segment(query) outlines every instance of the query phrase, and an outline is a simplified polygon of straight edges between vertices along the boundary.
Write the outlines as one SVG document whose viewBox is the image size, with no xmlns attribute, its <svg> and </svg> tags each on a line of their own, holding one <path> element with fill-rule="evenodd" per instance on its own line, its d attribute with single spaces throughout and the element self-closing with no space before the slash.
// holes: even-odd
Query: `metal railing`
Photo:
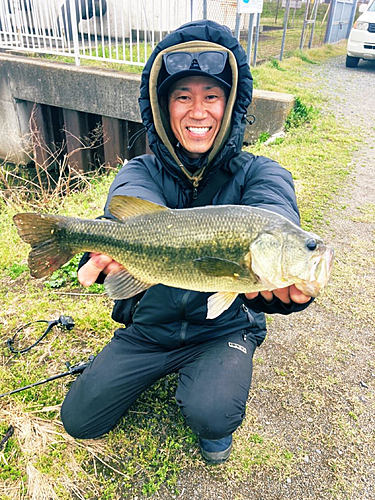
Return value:
<svg viewBox="0 0 375 500">
<path fill-rule="evenodd" d="M 0 48 L 69 57 L 73 57 L 78 66 L 83 59 L 101 60 L 143 66 L 156 43 L 168 33 L 184 23 L 192 19 L 193 4 L 191 0 L 133 0 L 0 0 Z"/>
<path fill-rule="evenodd" d="M 272 58 L 281 60 L 284 53 L 291 53 L 296 50 L 324 45 L 326 29 L 330 24 L 332 15 L 331 5 L 337 1 L 331 0 L 331 4 L 316 0 L 264 0 L 262 14 L 237 14 L 237 0 L 0 0 L 0 49 L 4 49 L 66 57 L 78 65 L 84 60 L 93 60 L 132 65 L 142 67 L 155 46 L 165 35 L 179 26 L 192 20 L 207 18 L 228 26 L 241 42 L 247 52 L 248 60 L 252 65 Z M 353 21 L 357 0 L 337 0 L 353 6 L 353 14 L 349 26 Z"/>
</svg>

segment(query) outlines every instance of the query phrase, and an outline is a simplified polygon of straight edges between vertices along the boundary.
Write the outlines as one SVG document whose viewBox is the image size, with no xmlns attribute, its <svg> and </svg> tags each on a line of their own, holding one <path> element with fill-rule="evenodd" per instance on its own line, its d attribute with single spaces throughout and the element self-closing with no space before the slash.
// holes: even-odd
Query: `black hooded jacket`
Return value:
<svg viewBox="0 0 375 500">
<path fill-rule="evenodd" d="M 133 159 L 121 168 L 111 187 L 105 209 L 105 217 L 113 218 L 108 209 L 109 201 L 113 195 L 127 195 L 145 199 L 170 208 L 185 208 L 190 206 L 194 192 L 199 192 L 219 169 L 230 169 L 229 160 L 241 151 L 248 107 L 252 98 L 252 79 L 244 51 L 229 29 L 214 22 L 203 20 L 186 24 L 164 38 L 154 50 L 143 70 L 139 101 L 143 123 L 147 129 L 149 145 L 155 155 L 143 155 Z M 175 140 L 168 126 L 168 121 L 163 115 L 158 102 L 157 89 L 161 55 L 177 46 L 184 48 L 186 43 L 187 50 L 203 50 L 199 47 L 221 46 L 228 49 L 233 74 L 233 82 L 221 128 L 204 166 L 194 175 L 189 175 L 175 152 Z M 127 325 L 132 321 L 132 327 L 141 331 L 150 341 L 174 348 L 185 344 L 201 342 L 236 331 L 252 331 L 259 345 L 263 340 L 266 332 L 264 312 L 287 314 L 303 309 L 308 305 L 286 305 L 277 299 L 267 304 L 261 296 L 249 302 L 243 296 L 239 296 L 228 310 L 215 319 L 206 320 L 208 294 L 156 285 L 147 290 L 142 296 L 116 302 L 113 312 L 113 319 Z M 291 174 L 274 161 L 267 158 L 250 155 L 239 170 L 234 173 L 214 197 L 213 204 L 239 204 L 257 206 L 276 212 L 299 224 L 299 216 Z"/>
</svg>

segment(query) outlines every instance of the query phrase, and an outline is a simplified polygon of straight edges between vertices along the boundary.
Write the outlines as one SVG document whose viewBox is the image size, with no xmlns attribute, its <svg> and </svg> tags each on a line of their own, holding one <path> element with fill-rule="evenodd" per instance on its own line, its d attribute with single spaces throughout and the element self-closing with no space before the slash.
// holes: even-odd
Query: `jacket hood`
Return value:
<svg viewBox="0 0 375 500">
<path fill-rule="evenodd" d="M 214 172 L 225 162 L 241 151 L 246 123 L 247 109 L 251 102 L 252 96 L 252 79 L 249 67 L 246 60 L 246 54 L 239 42 L 232 34 L 229 28 L 212 21 L 204 20 L 191 22 L 182 26 L 165 37 L 156 47 L 149 58 L 142 73 L 139 103 L 143 124 L 147 129 L 149 146 L 157 158 L 161 160 L 171 174 L 178 177 L 189 184 L 197 187 L 201 179 Z M 225 113 L 222 122 L 221 128 L 207 157 L 207 163 L 193 174 L 185 168 L 175 151 L 176 141 L 170 128 L 169 120 L 159 103 L 157 91 L 157 85 L 159 73 L 162 66 L 162 57 L 166 52 L 183 51 L 197 52 L 210 49 L 228 52 L 228 59 L 232 75 L 232 87 L 228 96 Z"/>
</svg>

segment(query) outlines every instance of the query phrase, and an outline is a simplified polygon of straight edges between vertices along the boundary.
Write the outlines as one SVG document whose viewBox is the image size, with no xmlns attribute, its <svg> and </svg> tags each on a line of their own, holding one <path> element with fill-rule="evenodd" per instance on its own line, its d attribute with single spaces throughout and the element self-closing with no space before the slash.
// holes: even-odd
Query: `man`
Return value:
<svg viewBox="0 0 375 500">
<path fill-rule="evenodd" d="M 198 436 L 202 455 L 209 463 L 221 463 L 229 457 L 232 445 L 232 434 L 243 420 L 252 376 L 252 359 L 255 348 L 263 341 L 266 334 L 264 312 L 287 314 L 304 309 L 311 300 L 293 286 L 271 292 L 253 293 L 239 296 L 228 310 L 215 319 L 206 320 L 207 294 L 157 285 L 135 298 L 115 302 L 113 318 L 127 327 L 117 329 L 113 338 L 72 386 L 62 407 L 62 420 L 68 433 L 79 438 L 94 438 L 112 429 L 141 393 L 166 374 L 178 372 L 179 378 L 176 399 L 188 424 Z M 144 155 L 132 160 L 121 169 L 111 187 L 104 213 L 105 217 L 113 218 L 108 209 L 109 200 L 115 195 L 135 196 L 172 208 L 187 208 L 200 195 L 207 184 L 214 181 L 220 170 L 231 173 L 215 195 L 211 204 L 240 204 L 258 206 L 281 214 L 298 224 L 299 217 L 291 175 L 271 159 L 248 155 L 235 171 L 230 160 L 240 155 L 247 111 L 252 96 L 252 79 L 243 49 L 227 28 L 210 21 L 199 21 L 184 25 L 159 43 L 145 66 L 142 76 L 140 104 L 143 122 L 148 131 L 149 143 L 154 155 Z M 79 274 L 80 283 L 87 286 L 121 266 L 103 254 L 85 255 Z"/>
</svg>

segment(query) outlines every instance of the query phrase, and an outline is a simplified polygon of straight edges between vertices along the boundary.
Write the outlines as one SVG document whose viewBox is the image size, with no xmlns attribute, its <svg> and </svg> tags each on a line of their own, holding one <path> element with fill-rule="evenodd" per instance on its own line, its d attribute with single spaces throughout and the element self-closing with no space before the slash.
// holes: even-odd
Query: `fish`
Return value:
<svg viewBox="0 0 375 500">
<path fill-rule="evenodd" d="M 207 319 L 215 319 L 231 306 L 238 294 L 283 288 L 293 284 L 306 295 L 316 297 L 329 280 L 334 258 L 334 249 L 325 245 L 320 237 L 304 230 L 283 216 L 263 208 L 243 205 L 223 205 L 173 209 L 134 197 L 117 195 L 112 197 L 108 209 L 116 219 L 84 219 L 44 213 L 18 213 L 13 219 L 22 240 L 31 245 L 28 261 L 31 276 L 38 278 L 48 276 L 80 252 L 95 252 L 107 255 L 122 265 L 120 269 L 107 275 L 104 283 L 107 294 L 113 299 L 127 299 L 157 284 L 201 292 L 212 292 L 207 301 Z"/>
</svg>

